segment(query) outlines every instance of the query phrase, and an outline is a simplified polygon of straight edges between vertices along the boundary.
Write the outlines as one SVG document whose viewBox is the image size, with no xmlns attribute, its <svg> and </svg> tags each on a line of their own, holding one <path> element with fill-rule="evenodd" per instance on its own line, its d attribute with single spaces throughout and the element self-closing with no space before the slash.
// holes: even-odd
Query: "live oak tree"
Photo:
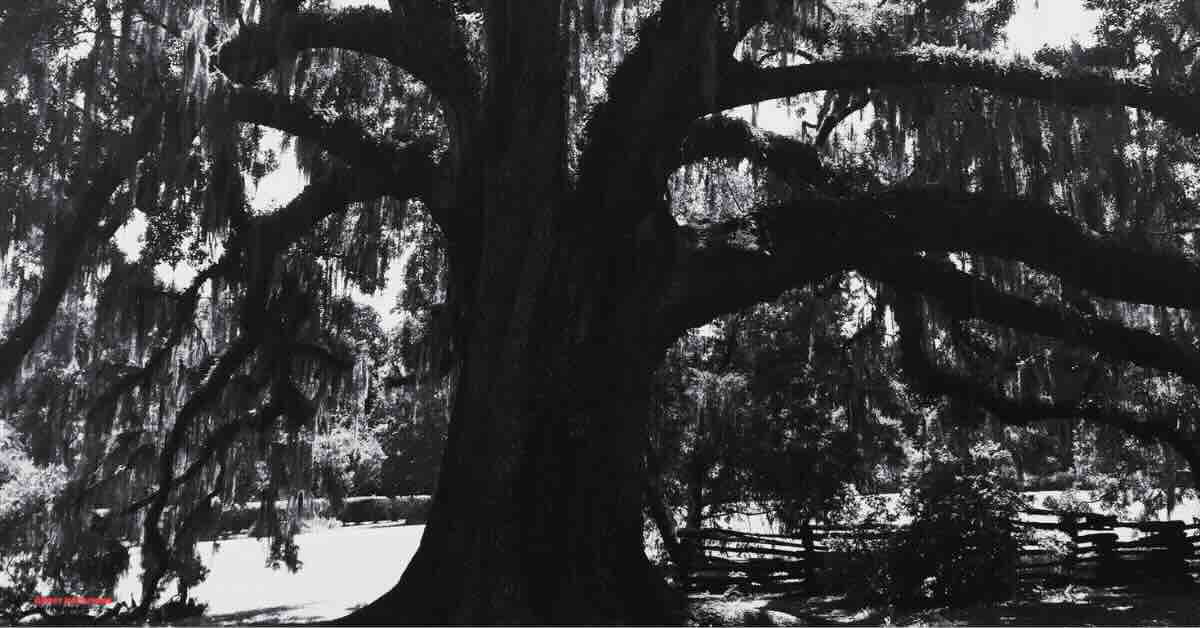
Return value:
<svg viewBox="0 0 1200 628">
<path fill-rule="evenodd" d="M 339 329 L 338 283 L 377 289 L 405 219 L 424 214 L 435 223 L 445 250 L 444 294 L 436 309 L 436 374 L 453 382 L 451 422 L 434 504 L 420 548 L 395 589 L 347 618 L 355 623 L 656 623 L 677 619 L 675 601 L 641 550 L 644 455 L 651 375 L 668 347 L 686 328 L 851 270 L 883 286 L 913 389 L 966 402 L 1009 424 L 1082 418 L 1167 444 L 1194 468 L 1200 459 L 1194 421 L 1184 414 L 1102 397 L 1087 383 L 1040 388 L 984 379 L 988 354 L 1008 354 L 1031 334 L 1048 348 L 1077 347 L 1153 380 L 1194 387 L 1200 374 L 1191 310 L 1200 307 L 1200 269 L 1194 260 L 1197 19 L 1192 2 L 1156 2 L 1164 18 L 1125 22 L 1133 34 L 1107 46 L 1133 55 L 1048 50 L 1035 61 L 988 56 L 1014 6 L 1012 0 L 844 2 L 760 0 L 684 1 L 392 0 L 389 6 L 343 8 L 318 0 L 43 0 L 0 7 L 0 94 L 5 212 L 0 238 L 17 296 L 0 352 L 5 393 L 54 436 L 47 458 L 79 458 L 63 512 L 113 481 L 142 538 L 146 612 L 163 577 L 184 572 L 193 535 L 250 458 L 268 475 L 261 497 L 303 492 L 295 450 L 325 402 L 353 392 L 353 366 Z M 715 219 L 680 209 L 669 182 L 684 168 L 744 167 L 757 174 L 748 204 Z M 262 144 L 264 127 L 288 134 L 308 183 L 293 200 L 271 211 L 249 209 L 243 174 L 264 175 L 274 163 Z M 820 118 L 796 137 L 761 131 L 731 111 L 765 101 L 821 95 Z M 35 394 L 26 387 L 49 362 L 86 381 L 73 396 Z M 126 263 L 111 240 L 137 210 L 148 222 L 142 263 Z M 160 287 L 151 268 L 186 259 L 199 270 L 183 292 Z M 844 137 L 844 121 L 856 116 L 868 129 Z M 1116 17 L 1136 3 L 1096 2 Z M 1147 325 L 1146 313 L 1158 307 L 1166 324 Z"/>
</svg>

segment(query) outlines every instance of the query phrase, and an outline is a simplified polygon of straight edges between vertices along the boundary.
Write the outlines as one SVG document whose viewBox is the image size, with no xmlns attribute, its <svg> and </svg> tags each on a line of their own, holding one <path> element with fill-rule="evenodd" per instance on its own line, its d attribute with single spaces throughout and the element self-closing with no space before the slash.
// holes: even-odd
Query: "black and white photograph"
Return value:
<svg viewBox="0 0 1200 628">
<path fill-rule="evenodd" d="M 1200 626 L 1200 0 L 0 0 L 0 626 Z"/>
</svg>

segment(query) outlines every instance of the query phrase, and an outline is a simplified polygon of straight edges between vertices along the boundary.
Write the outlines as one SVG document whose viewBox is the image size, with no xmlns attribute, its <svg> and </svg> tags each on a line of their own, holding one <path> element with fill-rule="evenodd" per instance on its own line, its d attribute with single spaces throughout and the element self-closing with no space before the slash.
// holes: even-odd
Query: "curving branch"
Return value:
<svg viewBox="0 0 1200 628">
<path fill-rule="evenodd" d="M 372 137 L 356 122 L 344 116 L 331 118 L 316 112 L 300 102 L 284 98 L 263 90 L 241 86 L 232 86 L 228 94 L 229 112 L 236 120 L 271 127 L 312 141 L 340 160 L 365 172 L 375 174 L 386 187 L 387 193 L 402 199 L 427 197 L 435 168 L 431 156 L 433 148 L 432 142 L 419 140 L 403 144 L 392 143 Z"/>
<path fill-rule="evenodd" d="M 887 86 L 918 86 L 931 84 L 980 88 L 1003 94 L 1033 98 L 1066 105 L 1083 107 L 1122 106 L 1137 108 L 1159 116 L 1189 133 L 1200 133 L 1200 121 L 1194 113 L 1200 109 L 1200 92 L 1185 86 L 1153 85 L 1141 80 L 1099 73 L 1080 72 L 1065 74 L 1048 67 L 1022 60 L 1005 61 L 946 48 L 924 47 L 912 51 L 885 56 L 863 56 L 778 68 L 759 68 L 748 62 L 732 62 L 726 66 L 715 111 L 815 91 Z"/>
<path fill-rule="evenodd" d="M 144 551 L 149 559 L 144 566 L 142 599 L 137 612 L 141 614 L 146 612 L 156 596 L 157 584 L 169 568 L 169 552 L 167 541 L 158 526 L 159 521 L 168 501 L 175 476 L 177 458 L 185 437 L 195 418 L 217 403 L 225 386 L 256 349 L 258 344 L 257 339 L 248 334 L 243 334 L 228 347 L 198 387 L 189 397 L 177 414 L 164 442 L 158 462 L 157 471 L 159 487 L 150 503 L 143 522 Z"/>
<path fill-rule="evenodd" d="M 608 81 L 608 101 L 595 106 L 589 117 L 579 166 L 578 197 L 603 206 L 603 210 L 582 218 L 584 231 L 623 229 L 633 226 L 648 213 L 667 209 L 643 202 L 647 198 L 662 198 L 667 177 L 678 164 L 677 152 L 693 120 L 714 109 L 716 80 L 721 60 L 728 47 L 711 43 L 722 34 L 713 2 L 687 2 L 683 0 L 664 0 L 657 14 L 643 23 L 637 46 L 624 59 Z"/>
<path fill-rule="evenodd" d="M 114 410 L 119 399 L 139 385 L 146 385 L 148 378 L 158 370 L 183 337 L 188 325 L 192 323 L 203 285 L 212 278 L 229 274 L 234 268 L 238 257 L 248 258 L 251 254 L 270 259 L 309 232 L 317 222 L 330 215 L 345 210 L 350 203 L 377 198 L 381 193 L 374 178 L 358 177 L 344 169 L 335 169 L 325 177 L 305 187 L 299 195 L 276 212 L 257 217 L 251 222 L 245 236 L 229 243 L 226 253 L 216 262 L 200 272 L 178 299 L 174 323 L 162 346 L 154 350 L 145 365 L 128 371 L 102 393 L 90 407 L 84 423 L 90 427 L 103 422 L 103 417 Z"/>
<path fill-rule="evenodd" d="M 248 416 L 241 420 L 229 422 L 212 431 L 201 447 L 199 455 L 181 474 L 173 478 L 163 486 L 144 497 L 129 504 L 117 514 L 123 516 L 137 512 L 158 500 L 163 491 L 170 491 L 198 477 L 210 462 L 229 449 L 240 435 L 247 432 L 264 430 L 279 418 L 285 414 L 285 409 L 278 401 L 272 401 L 255 410 Z"/>
<path fill-rule="evenodd" d="M 1066 401 L 1015 400 L 967 377 L 939 368 L 925 351 L 925 329 L 919 303 L 911 293 L 899 291 L 894 314 L 900 329 L 901 366 L 905 374 L 923 393 L 956 398 L 984 408 L 999 421 L 1012 425 L 1023 426 L 1046 420 L 1078 418 L 1114 427 L 1143 441 L 1166 443 L 1187 461 L 1194 474 L 1200 471 L 1200 445 L 1195 436 L 1179 429 L 1173 417 L 1143 417 L 1101 401 L 1086 399 Z"/>
<path fill-rule="evenodd" d="M 134 163 L 147 154 L 152 145 L 148 135 L 163 110 L 160 103 L 145 108 L 135 119 L 132 131 L 119 145 L 112 155 L 91 174 L 87 188 L 73 200 L 74 218 L 53 238 L 54 252 L 52 259 L 45 269 L 41 287 L 28 315 L 10 332 L 0 345 L 0 384 L 8 383 L 17 373 L 23 360 L 50 323 L 85 257 L 91 249 L 97 232 L 110 207 L 109 200 L 126 178 L 129 164 Z"/>
<path fill-rule="evenodd" d="M 823 169 L 817 150 L 811 145 L 791 137 L 759 129 L 744 120 L 720 115 L 713 115 L 698 120 L 692 124 L 681 148 L 678 160 L 679 165 L 692 164 L 706 158 L 732 159 L 736 160 L 745 159 L 769 169 L 787 182 L 821 186 L 829 180 L 829 173 Z"/>
<path fill-rule="evenodd" d="M 221 49 L 215 58 L 216 66 L 237 83 L 253 84 L 279 65 L 281 50 L 292 51 L 327 48 L 347 50 L 381 58 L 407 71 L 430 88 L 433 93 L 465 115 L 476 106 L 482 81 L 471 63 L 466 40 L 449 5 L 431 0 L 405 3 L 392 11 L 371 7 L 354 7 L 331 13 L 305 12 L 294 13 L 270 24 L 245 27 Z"/>
<path fill-rule="evenodd" d="M 198 273 L 186 290 L 179 295 L 171 331 L 161 346 L 154 350 L 144 365 L 129 370 L 123 374 L 92 403 L 85 416 L 84 424 L 86 430 L 85 449 L 91 449 L 99 444 L 98 439 L 105 433 L 121 397 L 139 386 L 147 386 L 151 377 L 159 370 L 182 340 L 187 329 L 194 321 L 195 312 L 199 302 L 200 290 L 211 279 L 226 273 L 232 268 L 233 257 L 227 254 L 216 262 Z"/>
<path fill-rule="evenodd" d="M 836 108 L 824 115 L 819 124 L 814 142 L 815 147 L 823 148 L 827 145 L 828 139 L 840 123 L 854 114 L 864 109 L 871 102 L 867 89 L 842 92 L 838 92 L 832 105 Z"/>
<path fill-rule="evenodd" d="M 399 182 L 386 182 L 376 176 L 368 175 L 346 168 L 334 167 L 331 171 L 303 188 L 300 193 L 284 206 L 274 212 L 256 218 L 246 232 L 248 240 L 235 242 L 239 249 L 258 257 L 273 257 L 308 234 L 322 220 L 328 216 L 346 211 L 351 204 L 375 199 L 394 191 Z"/>
</svg>

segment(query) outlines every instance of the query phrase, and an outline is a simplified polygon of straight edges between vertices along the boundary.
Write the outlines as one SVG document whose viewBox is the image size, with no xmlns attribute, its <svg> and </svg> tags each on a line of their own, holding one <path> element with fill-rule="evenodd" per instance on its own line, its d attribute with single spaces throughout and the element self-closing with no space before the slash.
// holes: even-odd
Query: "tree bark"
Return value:
<svg viewBox="0 0 1200 628">
<path fill-rule="evenodd" d="M 580 327 L 565 324 L 564 312 L 552 318 L 539 316 L 516 332 L 526 339 L 521 350 L 506 352 L 499 338 L 473 338 L 461 367 L 446 452 L 430 518 L 421 545 L 399 584 L 382 598 L 344 619 L 347 624 L 446 623 L 631 624 L 677 623 L 682 619 L 671 611 L 679 606 L 643 553 L 642 520 L 644 481 L 643 453 L 650 380 L 656 356 L 618 330 L 586 333 L 583 345 L 571 337 Z M 549 310 L 558 299 L 542 301 Z"/>
<path fill-rule="evenodd" d="M 652 374 L 671 338 L 663 332 L 663 297 L 671 260 L 629 234 L 599 236 L 585 225 L 598 216 L 617 211 L 600 197 L 574 199 L 567 174 L 566 53 L 560 2 L 491 0 L 487 5 L 488 83 L 471 159 L 453 165 L 453 202 L 438 198 L 457 215 L 478 216 L 447 235 L 451 277 L 447 307 L 453 312 L 456 365 L 454 406 L 435 497 L 421 545 L 398 584 L 383 597 L 341 620 L 348 624 L 657 624 L 681 622 L 680 605 L 645 555 L 643 534 L 644 456 Z M 646 199 L 663 198 L 659 190 L 639 190 Z"/>
</svg>

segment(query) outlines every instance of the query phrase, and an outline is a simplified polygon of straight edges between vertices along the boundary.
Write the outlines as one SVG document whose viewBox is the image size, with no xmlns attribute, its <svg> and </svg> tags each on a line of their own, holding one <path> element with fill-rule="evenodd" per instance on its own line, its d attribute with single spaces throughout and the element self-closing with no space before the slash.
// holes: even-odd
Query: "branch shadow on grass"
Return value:
<svg viewBox="0 0 1200 628">
<path fill-rule="evenodd" d="M 236 612 L 205 616 L 199 625 L 231 625 L 264 626 L 319 625 L 330 622 L 333 618 L 323 615 L 312 614 L 308 604 L 284 605 L 245 610 Z M 347 613 L 353 611 L 361 605 L 345 609 Z"/>
</svg>

